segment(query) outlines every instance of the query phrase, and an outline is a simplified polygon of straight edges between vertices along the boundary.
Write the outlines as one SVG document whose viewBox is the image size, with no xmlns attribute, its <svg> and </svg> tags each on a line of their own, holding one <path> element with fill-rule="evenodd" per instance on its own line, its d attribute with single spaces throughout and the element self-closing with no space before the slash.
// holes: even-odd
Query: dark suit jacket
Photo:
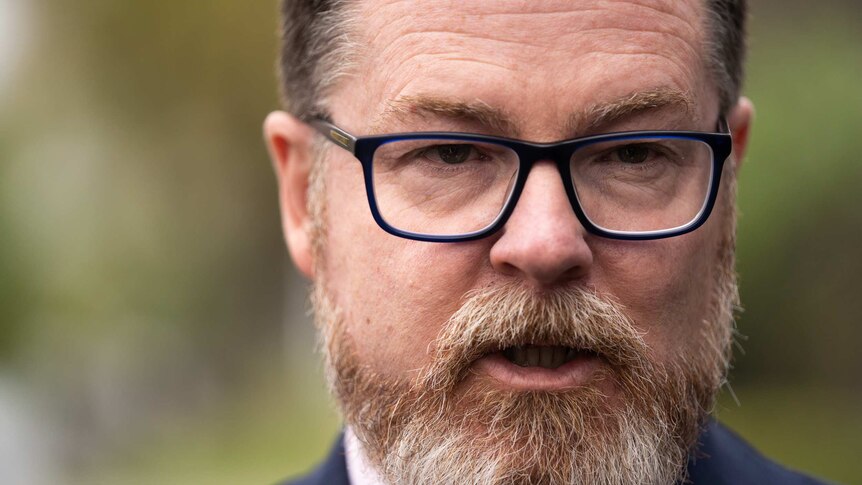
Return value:
<svg viewBox="0 0 862 485">
<path fill-rule="evenodd" d="M 690 461 L 688 466 L 690 481 L 693 485 L 822 485 L 826 483 L 786 469 L 764 457 L 729 429 L 713 420 L 701 437 L 698 458 Z M 323 464 L 310 474 L 300 479 L 285 481 L 280 485 L 350 485 L 348 477 L 343 445 L 343 438 L 339 439 Z"/>
</svg>

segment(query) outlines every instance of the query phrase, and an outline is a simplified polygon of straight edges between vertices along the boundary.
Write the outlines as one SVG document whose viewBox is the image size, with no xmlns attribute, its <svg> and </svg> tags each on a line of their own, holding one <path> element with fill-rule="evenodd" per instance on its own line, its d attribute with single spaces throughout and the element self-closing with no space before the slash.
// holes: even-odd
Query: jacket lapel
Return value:
<svg viewBox="0 0 862 485">
<path fill-rule="evenodd" d="M 350 485 L 347 471 L 344 445 L 343 432 L 337 440 L 323 464 L 322 464 L 310 474 L 295 481 L 291 480 L 282 483 L 281 485 Z"/>
</svg>

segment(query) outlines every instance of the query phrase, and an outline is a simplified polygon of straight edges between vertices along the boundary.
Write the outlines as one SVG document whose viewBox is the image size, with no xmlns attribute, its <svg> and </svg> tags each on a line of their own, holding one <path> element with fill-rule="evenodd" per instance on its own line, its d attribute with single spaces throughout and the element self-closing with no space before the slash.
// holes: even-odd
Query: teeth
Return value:
<svg viewBox="0 0 862 485">
<path fill-rule="evenodd" d="M 521 366 L 527 366 L 527 355 L 525 349 L 522 347 L 514 347 L 514 355 L 513 362 L 514 362 Z"/>
<path fill-rule="evenodd" d="M 567 361 L 566 356 L 568 353 L 567 349 L 563 347 L 555 346 L 557 347 L 553 347 L 553 362 L 558 363 L 555 367 L 561 365 Z"/>
<path fill-rule="evenodd" d="M 544 368 L 554 368 L 558 366 L 554 365 L 556 359 L 555 348 L 543 347 L 545 348 L 540 348 L 540 360 L 539 365 Z"/>
<path fill-rule="evenodd" d="M 541 356 L 541 351 L 538 347 L 531 346 L 526 349 L 526 366 L 538 366 L 540 362 Z"/>
<path fill-rule="evenodd" d="M 540 367 L 548 369 L 554 369 L 574 359 L 579 354 L 576 349 L 558 346 L 530 346 L 514 347 L 508 348 L 503 352 L 505 357 L 517 365 L 524 367 Z"/>
</svg>

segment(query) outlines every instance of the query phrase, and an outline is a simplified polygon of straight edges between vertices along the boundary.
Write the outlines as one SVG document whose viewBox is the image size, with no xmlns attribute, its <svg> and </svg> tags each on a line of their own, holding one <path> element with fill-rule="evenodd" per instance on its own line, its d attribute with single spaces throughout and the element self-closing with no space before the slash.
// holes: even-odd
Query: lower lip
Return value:
<svg viewBox="0 0 862 485">
<path fill-rule="evenodd" d="M 522 367 L 515 364 L 498 352 L 484 357 L 476 361 L 471 368 L 479 375 L 486 375 L 509 389 L 518 390 L 532 390 L 549 391 L 562 390 L 585 386 L 603 362 L 599 356 L 589 354 L 581 355 L 557 368 L 549 369 L 536 366 Z"/>
</svg>

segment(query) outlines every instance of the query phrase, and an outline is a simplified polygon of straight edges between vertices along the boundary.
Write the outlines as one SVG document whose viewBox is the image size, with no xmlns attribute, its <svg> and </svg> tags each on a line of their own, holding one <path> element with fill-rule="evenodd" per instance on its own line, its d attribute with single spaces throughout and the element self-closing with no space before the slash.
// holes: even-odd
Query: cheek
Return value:
<svg viewBox="0 0 862 485">
<path fill-rule="evenodd" d="M 705 226 L 698 230 L 685 236 L 650 242 L 626 242 L 608 241 L 597 242 L 594 249 L 596 259 L 599 263 L 594 274 L 596 287 L 600 291 L 607 291 L 623 304 L 639 327 L 646 332 L 645 338 L 659 359 L 688 344 L 699 334 L 703 320 L 707 315 L 713 290 L 714 243 L 714 232 Z"/>
<path fill-rule="evenodd" d="M 427 364 L 429 344 L 435 339 L 444 323 L 458 309 L 462 295 L 473 288 L 481 268 L 487 258 L 487 249 L 481 243 L 453 245 L 417 242 L 392 236 L 378 227 L 369 210 L 360 168 L 332 168 L 327 179 L 327 240 L 323 275 L 330 296 L 344 314 L 346 331 L 361 361 L 383 375 L 397 376 Z"/>
</svg>

